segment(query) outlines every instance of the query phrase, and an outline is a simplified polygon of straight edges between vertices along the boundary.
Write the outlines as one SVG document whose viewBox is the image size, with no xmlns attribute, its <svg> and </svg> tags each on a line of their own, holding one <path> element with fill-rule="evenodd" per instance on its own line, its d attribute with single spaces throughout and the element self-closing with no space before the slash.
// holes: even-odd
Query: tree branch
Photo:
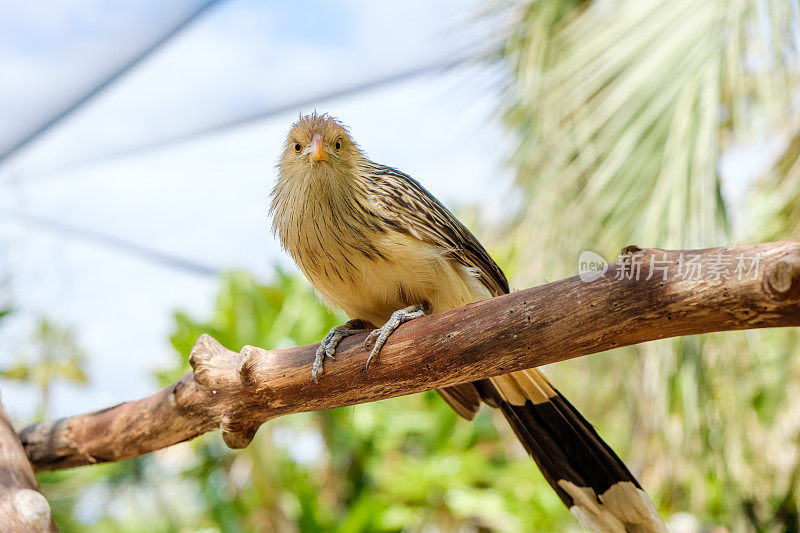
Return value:
<svg viewBox="0 0 800 533">
<path fill-rule="evenodd" d="M 622 260 L 609 266 L 605 274 L 589 282 L 573 277 L 414 320 L 395 332 L 368 373 L 364 371 L 363 334 L 343 340 L 335 361 L 328 360 L 319 384 L 311 380 L 311 365 L 317 345 L 270 351 L 246 345 L 239 354 L 226 349 L 207 335 L 200 336 L 189 357 L 194 372 L 152 396 L 92 413 L 29 427 L 19 433 L 27 454 L 37 471 L 127 459 L 190 439 L 218 427 L 230 448 L 246 447 L 263 421 L 290 413 L 326 409 L 420 392 L 662 338 L 719 331 L 800 325 L 800 241 L 700 250 L 669 251 L 626 247 Z"/>
<path fill-rule="evenodd" d="M 48 502 L 40 492 L 33 472 L 17 436 L 1 404 L 0 405 L 0 531 L 58 532 L 51 518 L 51 511 Z"/>
</svg>

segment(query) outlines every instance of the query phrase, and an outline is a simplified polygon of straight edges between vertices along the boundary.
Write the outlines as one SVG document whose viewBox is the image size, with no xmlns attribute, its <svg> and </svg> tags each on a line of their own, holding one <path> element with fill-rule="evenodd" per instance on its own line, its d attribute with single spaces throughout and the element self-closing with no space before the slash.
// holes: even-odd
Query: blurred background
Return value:
<svg viewBox="0 0 800 533">
<path fill-rule="evenodd" d="M 313 343 L 344 318 L 323 308 L 268 231 L 266 207 L 283 138 L 299 112 L 328 112 L 343 120 L 372 159 L 408 171 L 451 208 L 479 236 L 518 289 L 576 274 L 579 252 L 590 249 L 613 261 L 624 245 L 683 248 L 798 238 L 800 227 L 800 12 L 797 0 L 501 0 L 317 1 L 191 0 L 120 2 L 104 0 L 0 2 L 0 388 L 3 402 L 17 424 L 76 414 L 144 396 L 182 376 L 193 340 L 206 331 L 235 351 L 247 343 L 271 348 Z M 484 410 L 473 423 L 462 422 L 433 392 L 371 404 L 289 417 L 267 423 L 247 450 L 230 452 L 216 433 L 135 460 L 38 476 L 62 531 L 364 531 L 578 531 L 578 527 L 497 414 Z M 800 369 L 796 330 L 730 333 L 662 341 L 553 365 L 545 370 L 628 463 L 674 531 L 800 531 Z"/>
</svg>

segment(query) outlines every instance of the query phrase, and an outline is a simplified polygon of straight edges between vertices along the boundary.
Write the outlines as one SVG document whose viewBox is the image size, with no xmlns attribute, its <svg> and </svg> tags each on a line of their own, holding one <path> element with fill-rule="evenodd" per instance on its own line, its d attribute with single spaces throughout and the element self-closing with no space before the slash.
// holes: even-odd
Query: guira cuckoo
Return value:
<svg viewBox="0 0 800 533">
<path fill-rule="evenodd" d="M 366 363 L 375 358 L 391 333 L 404 322 L 428 313 L 434 313 L 510 292 L 506 277 L 475 237 L 453 214 L 416 181 L 399 170 L 370 161 L 341 123 L 330 116 L 314 114 L 300 117 L 288 134 L 279 163 L 279 177 L 270 196 L 274 232 L 326 305 L 344 310 L 352 320 L 333 329 L 320 344 L 313 366 L 312 379 L 320 377 L 326 357 L 333 357 L 340 339 L 376 325 L 384 325 L 371 333 L 365 344 L 374 343 Z M 538 369 L 529 369 L 437 391 L 460 416 L 472 420 L 482 402 L 500 410 L 553 489 L 585 528 L 600 532 L 667 531 L 646 493 L 621 460 L 570 402 L 561 395 Z"/>
</svg>

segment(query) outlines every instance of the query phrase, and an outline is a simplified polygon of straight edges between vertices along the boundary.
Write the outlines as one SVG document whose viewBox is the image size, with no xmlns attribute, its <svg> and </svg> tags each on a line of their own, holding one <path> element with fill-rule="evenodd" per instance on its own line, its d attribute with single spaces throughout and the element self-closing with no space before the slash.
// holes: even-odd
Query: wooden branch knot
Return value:
<svg viewBox="0 0 800 533">
<path fill-rule="evenodd" d="M 13 498 L 13 504 L 15 509 L 19 515 L 33 531 L 46 531 L 50 530 L 51 512 L 50 507 L 45 497 L 40 493 L 32 489 L 22 488 L 15 492 Z"/>
<path fill-rule="evenodd" d="M 626 258 L 644 250 L 640 246 L 633 244 L 625 246 L 621 251 L 619 255 L 623 258 Z"/>
<path fill-rule="evenodd" d="M 768 286 L 776 295 L 786 297 L 793 296 L 800 296 L 800 253 L 794 252 L 774 262 L 769 268 L 767 275 Z"/>
<path fill-rule="evenodd" d="M 209 335 L 203 334 L 198 339 L 192 349 L 189 361 L 194 371 L 194 378 L 201 389 L 213 397 L 208 404 L 213 412 L 211 414 L 218 423 L 224 442 L 232 449 L 244 448 L 251 442 L 263 421 L 254 422 L 246 416 L 248 403 L 246 399 L 254 396 L 254 383 L 248 363 L 251 357 L 245 346 L 241 355 L 227 349 Z"/>
<path fill-rule="evenodd" d="M 247 447 L 255 436 L 260 424 L 256 425 L 248 423 L 242 421 L 244 417 L 236 417 L 227 415 L 223 415 L 220 422 L 220 430 L 224 441 L 227 446 L 232 449 L 241 449 Z"/>
<path fill-rule="evenodd" d="M 246 386 L 255 387 L 259 385 L 259 381 L 256 376 L 257 364 L 257 358 L 265 352 L 263 349 L 256 348 L 252 346 L 244 346 L 240 352 L 241 356 L 237 368 L 241 380 Z"/>
<path fill-rule="evenodd" d="M 234 352 L 225 348 L 217 341 L 206 333 L 198 338 L 191 351 L 189 362 L 194 372 L 195 381 L 204 389 L 215 394 L 219 391 L 239 388 L 241 384 L 237 368 L 239 356 Z"/>
</svg>

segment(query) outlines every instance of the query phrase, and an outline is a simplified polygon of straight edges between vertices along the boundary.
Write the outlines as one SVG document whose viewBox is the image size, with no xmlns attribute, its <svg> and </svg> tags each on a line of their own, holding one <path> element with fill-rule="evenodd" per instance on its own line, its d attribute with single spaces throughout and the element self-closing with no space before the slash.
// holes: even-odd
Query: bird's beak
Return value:
<svg viewBox="0 0 800 533">
<path fill-rule="evenodd" d="M 324 149 L 324 145 L 322 137 L 318 134 L 313 136 L 312 141 L 310 147 L 310 153 L 309 153 L 311 161 L 328 161 L 328 155 Z"/>
</svg>

